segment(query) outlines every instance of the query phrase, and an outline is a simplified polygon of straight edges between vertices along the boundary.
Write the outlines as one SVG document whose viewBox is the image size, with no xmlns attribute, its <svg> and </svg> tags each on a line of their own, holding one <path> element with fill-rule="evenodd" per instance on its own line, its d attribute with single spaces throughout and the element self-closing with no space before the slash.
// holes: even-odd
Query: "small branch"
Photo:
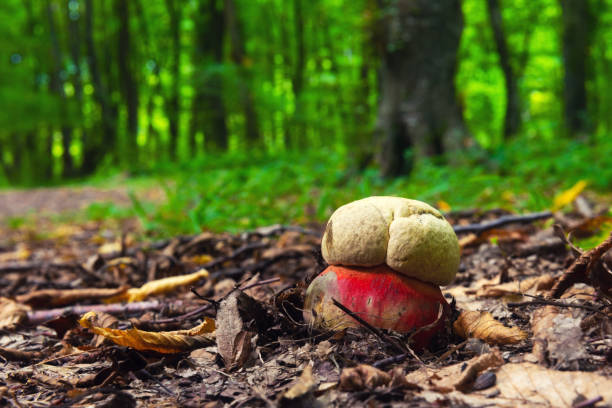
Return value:
<svg viewBox="0 0 612 408">
<path fill-rule="evenodd" d="M 508 307 L 520 307 L 534 305 L 548 305 L 561 307 L 572 308 L 577 308 L 591 311 L 597 313 L 602 314 L 602 312 L 596 308 L 591 306 L 580 304 L 576 304 L 566 303 L 559 301 L 550 300 L 542 299 L 537 299 L 532 301 L 518 302 L 512 302 L 507 304 Z"/>
<path fill-rule="evenodd" d="M 453 227 L 456 234 L 464 233 L 474 233 L 478 234 L 488 230 L 514 223 L 528 223 L 552 217 L 554 215 L 549 211 L 535 213 L 522 215 L 504 216 L 490 222 L 464 225 L 457 225 Z"/>
<path fill-rule="evenodd" d="M 186 303 L 182 301 L 178 301 L 171 303 L 164 303 L 156 301 L 145 301 L 141 302 L 107 304 L 87 305 L 77 305 L 70 307 L 34 311 L 28 312 L 28 323 L 35 325 L 40 324 L 58 317 L 65 314 L 72 314 L 81 315 L 90 311 L 94 311 L 100 313 L 102 312 L 110 314 L 126 314 L 156 310 L 160 310 L 170 306 L 182 306 Z"/>
</svg>

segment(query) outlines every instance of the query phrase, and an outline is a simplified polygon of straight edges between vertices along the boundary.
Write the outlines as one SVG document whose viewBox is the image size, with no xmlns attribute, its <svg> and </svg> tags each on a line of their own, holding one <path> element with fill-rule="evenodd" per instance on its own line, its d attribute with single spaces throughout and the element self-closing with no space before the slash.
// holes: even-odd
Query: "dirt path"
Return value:
<svg viewBox="0 0 612 408">
<path fill-rule="evenodd" d="M 32 214 L 44 214 L 68 212 L 83 209 L 95 202 L 110 202 L 121 205 L 127 205 L 130 201 L 126 188 L 104 189 L 89 187 L 72 188 L 64 187 L 58 187 L 56 188 L 41 188 L 25 190 L 14 190 L 0 191 L 0 218 L 22 216 Z"/>
</svg>

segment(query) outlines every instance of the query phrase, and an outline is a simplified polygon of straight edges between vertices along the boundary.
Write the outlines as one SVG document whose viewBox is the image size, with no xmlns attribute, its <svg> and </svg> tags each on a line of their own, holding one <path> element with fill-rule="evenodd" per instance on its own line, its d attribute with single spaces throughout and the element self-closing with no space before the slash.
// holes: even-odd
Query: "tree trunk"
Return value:
<svg viewBox="0 0 612 408">
<path fill-rule="evenodd" d="M 74 0 L 67 0 L 65 5 L 68 19 L 69 43 L 71 57 L 75 70 L 73 77 L 73 84 L 75 92 L 75 96 L 79 106 L 78 113 L 82 124 L 83 122 L 83 114 L 81 109 L 83 101 L 83 86 L 81 72 L 81 32 L 78 15 L 75 16 L 70 9 L 70 2 Z M 86 129 L 82 125 L 81 140 L 87 140 L 88 138 Z"/>
<path fill-rule="evenodd" d="M 206 151 L 222 151 L 228 148 L 228 135 L 225 104 L 223 98 L 223 75 L 214 66 L 223 64 L 224 18 L 223 3 L 216 0 L 200 0 L 195 27 L 196 31 L 196 44 L 193 58 L 195 66 L 193 77 L 193 85 L 195 89 L 195 94 L 192 107 L 190 130 L 190 151 L 195 155 L 198 150 L 196 144 L 196 135 L 201 132 L 204 136 Z"/>
<path fill-rule="evenodd" d="M 113 152 L 116 147 L 116 141 L 117 111 L 116 107 L 112 105 L 108 97 L 109 93 L 103 83 L 98 60 L 96 48 L 93 37 L 93 20 L 94 12 L 92 0 L 85 0 L 84 27 L 85 25 L 85 40 L 87 52 L 87 61 L 93 87 L 93 96 L 100 108 L 101 112 L 101 121 L 100 126 L 102 130 L 102 141 L 94 139 L 94 135 L 90 134 L 88 138 L 83 140 L 84 161 L 81 171 L 84 174 L 92 173 L 107 152 Z"/>
<path fill-rule="evenodd" d="M 467 135 L 460 107 L 456 98 L 454 79 L 457 65 L 457 55 L 463 24 L 460 0 L 395 0 L 382 10 L 383 15 L 379 22 L 382 40 L 379 48 L 381 55 L 380 81 L 381 93 L 377 124 L 377 134 L 382 143 L 379 158 L 382 176 L 393 177 L 409 172 L 412 164 L 407 150 L 413 146 L 417 155 L 437 155 L 458 150 L 465 146 Z"/>
<path fill-rule="evenodd" d="M 119 80 L 122 93 L 126 104 L 127 114 L 127 137 L 128 163 L 134 163 L 138 161 L 138 148 L 137 144 L 138 128 L 138 108 L 139 104 L 138 93 L 138 87 L 134 75 L 132 67 L 132 62 L 134 59 L 134 50 L 131 43 L 132 38 L 130 33 L 129 22 L 129 4 L 128 0 L 115 0 L 115 10 L 119 23 L 117 42 L 118 47 L 117 50 Z"/>
<path fill-rule="evenodd" d="M 503 135 L 505 140 L 516 134 L 520 130 L 521 124 L 521 106 L 517 80 L 511 62 L 511 57 L 508 48 L 503 26 L 503 20 L 499 0 L 487 0 L 487 8 L 491 27 L 493 31 L 496 48 L 499 56 L 500 64 L 503 73 L 506 90 L 506 106 Z"/>
<path fill-rule="evenodd" d="M 178 155 L 179 123 L 179 112 L 180 108 L 179 95 L 180 63 L 180 23 L 182 12 L 181 4 L 177 4 L 178 0 L 166 0 L 166 5 L 170 19 L 170 36 L 172 40 L 172 58 L 170 67 L 170 71 L 172 80 L 171 84 L 170 93 L 166 104 L 167 113 L 169 122 L 170 144 L 170 155 L 172 160 L 176 160 Z"/>
<path fill-rule="evenodd" d="M 251 147 L 256 145 L 260 138 L 258 122 L 253 95 L 251 88 L 252 82 L 250 69 L 246 66 L 247 58 L 245 47 L 242 23 L 239 18 L 237 8 L 234 0 L 225 0 L 225 14 L 227 27 L 230 39 L 231 51 L 231 60 L 237 67 L 241 75 L 240 88 L 240 98 L 244 111 L 246 146 Z"/>
<path fill-rule="evenodd" d="M 63 164 L 62 177 L 71 177 L 74 173 L 74 165 L 73 158 L 70 151 L 70 147 L 72 142 L 72 129 L 67 123 L 67 116 L 66 95 L 64 91 L 64 82 L 61 76 L 62 66 L 62 52 L 60 46 L 55 22 L 54 11 L 55 5 L 48 0 L 46 6 L 49 29 L 49 37 L 51 44 L 51 52 L 53 64 L 53 69 L 50 78 L 50 87 L 52 91 L 58 95 L 61 99 L 60 113 L 62 122 L 61 127 L 63 152 L 62 157 Z"/>
<path fill-rule="evenodd" d="M 586 84 L 587 80 L 587 67 L 592 36 L 596 20 L 589 7 L 589 0 L 561 0 L 563 28 L 562 42 L 563 46 L 563 56 L 565 72 L 564 79 L 564 105 L 566 125 L 570 134 L 576 136 L 587 133 L 590 129 L 588 113 Z"/>
</svg>

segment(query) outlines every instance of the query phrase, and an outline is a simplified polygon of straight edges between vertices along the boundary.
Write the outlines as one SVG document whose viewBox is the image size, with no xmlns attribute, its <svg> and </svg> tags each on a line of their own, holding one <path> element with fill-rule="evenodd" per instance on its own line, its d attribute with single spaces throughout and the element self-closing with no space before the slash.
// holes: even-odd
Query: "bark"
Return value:
<svg viewBox="0 0 612 408">
<path fill-rule="evenodd" d="M 117 45 L 118 71 L 121 91 L 126 104 L 127 114 L 127 136 L 128 162 L 133 163 L 137 161 L 138 153 L 137 149 L 138 123 L 138 113 L 139 101 L 138 88 L 132 66 L 133 56 L 134 50 L 131 43 L 133 38 L 130 33 L 129 20 L 129 0 L 115 0 L 115 10 L 119 23 L 117 41 Z"/>
<path fill-rule="evenodd" d="M 203 133 L 205 141 L 205 150 L 210 151 L 222 151 L 227 149 L 228 143 L 228 132 L 226 122 L 226 111 L 223 96 L 223 75 L 217 70 L 210 67 L 219 66 L 223 63 L 223 46 L 225 35 L 225 27 L 223 3 L 217 0 L 200 0 L 196 23 L 196 45 L 193 57 L 196 68 L 192 79 L 195 92 L 192 108 L 189 143 L 191 152 L 195 155 L 198 150 L 196 144 L 196 137 L 199 132 Z"/>
<path fill-rule="evenodd" d="M 70 148 L 72 141 L 72 128 L 67 125 L 68 118 L 67 115 L 67 106 L 66 95 L 64 91 L 64 82 L 61 77 L 62 67 L 62 51 L 59 42 L 55 20 L 54 11 L 55 5 L 49 0 L 47 0 L 46 8 L 49 32 L 49 39 L 51 43 L 51 57 L 53 64 L 52 71 L 50 77 L 50 90 L 61 98 L 60 113 L 63 153 L 62 157 L 63 165 L 62 176 L 67 178 L 74 174 L 74 162 L 70 152 Z"/>
<path fill-rule="evenodd" d="M 231 56 L 232 62 L 238 67 L 241 79 L 239 92 L 242 105 L 244 112 L 246 145 L 252 147 L 256 145 L 260 138 L 257 114 L 254 104 L 254 98 L 251 88 L 252 82 L 250 69 L 246 66 L 247 58 L 244 39 L 243 26 L 238 15 L 238 11 L 234 0 L 224 0 L 226 22 L 230 40 Z"/>
<path fill-rule="evenodd" d="M 521 107 L 520 98 L 516 76 L 511 63 L 511 56 L 508 47 L 506 37 L 503 26 L 503 20 L 499 0 L 487 0 L 487 9 L 491 26 L 493 31 L 495 44 L 499 57 L 500 65 L 503 73 L 506 90 L 506 105 L 503 136 L 506 140 L 520 131 L 521 124 Z"/>
<path fill-rule="evenodd" d="M 166 103 L 167 114 L 169 122 L 170 144 L 170 155 L 172 160 L 176 160 L 177 156 L 179 131 L 179 112 L 180 108 L 179 97 L 180 63 L 180 23 L 182 12 L 182 6 L 178 0 L 166 0 L 166 6 L 170 19 L 170 36 L 172 40 L 172 54 L 170 67 L 170 71 L 172 80 L 171 84 L 170 93 Z"/>
<path fill-rule="evenodd" d="M 409 172 L 411 167 L 410 148 L 418 155 L 436 155 L 453 152 L 464 147 L 467 141 L 467 133 L 463 121 L 462 113 L 456 97 L 454 80 L 457 66 L 457 55 L 463 24 L 460 0 L 394 0 L 383 8 L 379 26 L 382 42 L 378 44 L 381 57 L 380 80 L 381 94 L 377 124 L 377 136 L 382 144 L 379 157 L 382 176 L 393 177 Z"/>
<path fill-rule="evenodd" d="M 89 138 L 84 140 L 84 162 L 81 170 L 83 174 L 88 174 L 93 172 L 104 156 L 108 152 L 114 152 L 116 144 L 117 109 L 110 101 L 108 97 L 109 93 L 106 87 L 103 83 L 96 48 L 93 37 L 93 23 L 94 9 L 92 0 L 85 0 L 84 25 L 84 34 L 87 53 L 87 61 L 93 87 L 93 96 L 101 111 L 101 121 L 100 125 L 102 132 L 102 140 L 95 140 L 93 133 Z"/>
<path fill-rule="evenodd" d="M 565 72 L 564 77 L 564 108 L 566 125 L 570 134 L 576 136 L 587 133 L 590 129 L 588 113 L 586 84 L 588 79 L 587 67 L 592 36 L 596 22 L 595 17 L 591 11 L 587 0 L 561 0 L 563 28 L 562 42 L 563 46 L 563 56 Z"/>
</svg>

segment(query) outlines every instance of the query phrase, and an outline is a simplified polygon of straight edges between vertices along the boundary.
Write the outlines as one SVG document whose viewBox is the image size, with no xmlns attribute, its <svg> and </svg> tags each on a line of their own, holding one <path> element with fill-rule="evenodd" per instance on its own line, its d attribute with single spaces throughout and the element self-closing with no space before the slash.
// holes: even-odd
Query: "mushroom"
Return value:
<svg viewBox="0 0 612 408">
<path fill-rule="evenodd" d="M 334 298 L 374 327 L 406 332 L 428 325 L 436 321 L 441 305 L 447 314 L 448 305 L 438 287 L 452 282 L 459 265 L 460 251 L 457 238 L 452 227 L 437 210 L 423 202 L 397 197 L 376 196 L 354 201 L 337 209 L 328 221 L 322 241 L 322 255 L 330 266 L 315 278 L 307 289 L 304 310 L 304 319 L 315 327 L 335 330 L 359 326 L 358 322 L 333 304 Z M 435 332 L 442 328 L 442 323 L 419 332 L 414 339 L 416 347 L 424 347 Z"/>
</svg>

